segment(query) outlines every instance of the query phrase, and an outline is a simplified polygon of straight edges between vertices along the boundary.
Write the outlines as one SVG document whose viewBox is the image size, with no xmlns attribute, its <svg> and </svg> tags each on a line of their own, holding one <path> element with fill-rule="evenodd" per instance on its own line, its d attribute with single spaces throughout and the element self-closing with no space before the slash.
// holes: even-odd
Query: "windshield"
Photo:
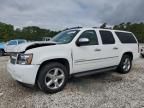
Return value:
<svg viewBox="0 0 144 108">
<path fill-rule="evenodd" d="M 17 41 L 11 40 L 13 41 L 9 41 L 8 44 L 9 45 L 17 45 Z"/>
<path fill-rule="evenodd" d="M 65 44 L 70 43 L 77 34 L 79 31 L 80 30 L 71 30 L 67 31 L 64 31 L 58 34 L 53 38 L 50 40 L 61 44 Z"/>
</svg>

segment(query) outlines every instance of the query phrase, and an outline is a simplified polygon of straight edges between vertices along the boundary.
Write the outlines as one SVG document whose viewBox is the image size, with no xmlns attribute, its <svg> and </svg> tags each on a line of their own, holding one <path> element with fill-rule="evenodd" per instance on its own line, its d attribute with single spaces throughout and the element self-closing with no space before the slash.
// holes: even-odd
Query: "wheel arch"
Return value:
<svg viewBox="0 0 144 108">
<path fill-rule="evenodd" d="M 38 77 L 40 73 L 41 68 L 45 65 L 51 62 L 57 62 L 63 64 L 65 67 L 66 65 L 67 71 L 68 69 L 68 74 L 70 74 L 70 64 L 68 60 L 64 58 L 58 58 L 54 59 L 46 60 L 41 63 L 36 76 L 35 83 L 37 83 Z"/>
<path fill-rule="evenodd" d="M 133 53 L 129 51 L 124 53 L 123 53 L 122 57 L 125 55 L 129 55 L 131 58 L 132 61 L 133 59 Z M 123 58 L 121 58 L 121 59 L 122 59 Z"/>
</svg>

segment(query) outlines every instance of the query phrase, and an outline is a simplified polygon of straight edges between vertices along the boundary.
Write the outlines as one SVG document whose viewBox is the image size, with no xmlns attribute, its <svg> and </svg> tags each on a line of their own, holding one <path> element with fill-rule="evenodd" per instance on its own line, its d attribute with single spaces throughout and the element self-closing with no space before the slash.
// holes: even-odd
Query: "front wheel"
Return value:
<svg viewBox="0 0 144 108">
<path fill-rule="evenodd" d="M 132 57 L 128 55 L 124 55 L 122 58 L 117 70 L 118 70 L 119 73 L 124 74 L 128 73 L 131 69 L 132 65 Z"/>
<path fill-rule="evenodd" d="M 44 92 L 49 93 L 55 93 L 61 91 L 65 86 L 67 82 L 68 78 L 68 74 L 67 70 L 65 66 L 59 63 L 55 62 L 50 62 L 52 63 L 49 63 L 45 65 L 41 68 L 40 73 L 38 77 L 38 81 L 37 81 L 39 88 L 43 90 Z"/>
<path fill-rule="evenodd" d="M 144 59 L 144 54 L 142 54 L 141 55 Z"/>
</svg>

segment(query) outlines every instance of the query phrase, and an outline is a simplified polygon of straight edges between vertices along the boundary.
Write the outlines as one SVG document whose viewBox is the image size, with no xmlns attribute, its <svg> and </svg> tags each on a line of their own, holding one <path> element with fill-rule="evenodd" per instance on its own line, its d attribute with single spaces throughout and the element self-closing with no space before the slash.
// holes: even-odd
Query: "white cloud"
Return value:
<svg viewBox="0 0 144 108">
<path fill-rule="evenodd" d="M 18 27 L 28 26 L 30 25 L 39 26 L 44 28 L 57 29 L 62 29 L 66 27 L 77 26 L 90 26 L 88 27 L 94 26 L 98 26 L 102 23 L 106 22 L 110 24 L 110 25 L 119 23 L 127 21 L 137 22 L 140 21 L 144 21 L 144 13 L 143 15 L 144 7 L 143 8 L 144 1 L 142 0 L 118 0 L 120 1 L 114 0 L 61 0 L 10 0 L 0 0 L 0 21 L 12 24 Z"/>
</svg>

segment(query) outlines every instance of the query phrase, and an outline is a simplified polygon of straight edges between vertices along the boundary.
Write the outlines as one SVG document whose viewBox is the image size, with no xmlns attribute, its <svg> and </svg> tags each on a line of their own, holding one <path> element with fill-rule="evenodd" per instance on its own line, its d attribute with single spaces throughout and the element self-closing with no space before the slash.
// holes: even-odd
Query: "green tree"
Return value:
<svg viewBox="0 0 144 108">
<path fill-rule="evenodd" d="M 14 34 L 14 29 L 13 25 L 2 23 L 0 21 L 0 37 L 1 35 L 0 39 L 3 39 L 1 40 L 6 41 L 12 38 Z"/>
<path fill-rule="evenodd" d="M 140 43 L 144 43 L 144 23 L 140 22 L 142 23 L 133 23 L 129 22 L 127 23 L 122 23 L 118 25 L 116 25 L 112 28 L 118 30 L 124 30 L 129 31 L 135 34 L 137 38 Z"/>
</svg>

